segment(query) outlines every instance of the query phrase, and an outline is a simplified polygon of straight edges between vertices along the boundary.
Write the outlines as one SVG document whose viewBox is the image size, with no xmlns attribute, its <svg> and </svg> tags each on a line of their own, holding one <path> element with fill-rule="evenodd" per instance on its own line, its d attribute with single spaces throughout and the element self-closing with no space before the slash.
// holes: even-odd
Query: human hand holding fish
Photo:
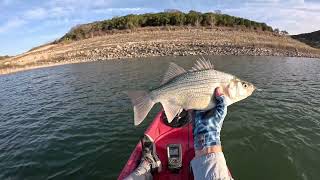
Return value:
<svg viewBox="0 0 320 180">
<path fill-rule="evenodd" d="M 217 87 L 214 94 L 216 103 L 216 107 L 206 111 L 198 110 L 192 111 L 193 117 L 193 134 L 194 140 L 195 156 L 198 157 L 206 154 L 213 153 L 222 152 L 220 137 L 220 133 L 222 128 L 223 123 L 227 113 L 227 108 L 225 98 L 220 87 Z"/>
</svg>

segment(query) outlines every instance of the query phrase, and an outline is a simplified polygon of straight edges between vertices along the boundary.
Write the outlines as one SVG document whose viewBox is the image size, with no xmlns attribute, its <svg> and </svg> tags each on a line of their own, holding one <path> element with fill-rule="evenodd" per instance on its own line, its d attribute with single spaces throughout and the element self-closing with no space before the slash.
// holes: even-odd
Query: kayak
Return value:
<svg viewBox="0 0 320 180">
<path fill-rule="evenodd" d="M 193 179 L 192 171 L 190 167 L 190 162 L 194 156 L 194 152 L 192 130 L 192 126 L 185 112 L 180 114 L 180 118 L 176 118 L 174 121 L 169 124 L 167 123 L 165 115 L 163 111 L 160 111 L 156 116 L 153 121 L 150 125 L 145 132 L 145 135 L 152 139 L 155 144 L 156 148 L 156 152 L 161 162 L 162 167 L 160 172 L 153 173 L 153 179 L 157 180 L 164 179 L 170 180 L 181 179 Z M 142 145 L 140 141 L 136 146 L 119 176 L 117 180 L 121 180 L 128 176 L 139 165 L 142 154 Z M 179 161 L 177 162 L 173 162 L 173 164 L 178 164 L 182 167 L 177 167 L 173 168 L 171 161 Z"/>
<path fill-rule="evenodd" d="M 147 136 L 155 145 L 156 149 L 156 153 L 158 157 L 161 162 L 161 172 L 153 172 L 153 180 L 176 180 L 180 179 L 189 180 L 195 179 L 193 177 L 190 161 L 194 158 L 195 154 L 193 144 L 192 126 L 191 121 L 186 111 L 184 111 L 178 116 L 169 124 L 167 120 L 164 112 L 160 111 L 156 116 L 153 121 L 150 125 L 145 132 L 145 136 Z M 119 175 L 118 180 L 122 180 L 135 170 L 135 168 L 139 165 L 142 154 L 142 144 L 143 143 L 139 142 L 131 154 L 126 164 Z"/>
</svg>

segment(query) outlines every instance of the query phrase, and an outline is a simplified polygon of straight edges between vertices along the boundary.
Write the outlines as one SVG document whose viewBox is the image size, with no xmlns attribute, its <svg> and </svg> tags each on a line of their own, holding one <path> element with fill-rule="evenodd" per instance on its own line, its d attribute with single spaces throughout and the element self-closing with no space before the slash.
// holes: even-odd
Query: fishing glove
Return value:
<svg viewBox="0 0 320 180">
<path fill-rule="evenodd" d="M 227 113 L 227 107 L 226 103 L 225 98 L 218 88 L 216 88 L 215 93 L 216 107 L 210 110 L 204 111 L 199 110 L 195 110 L 193 116 L 194 121 L 193 122 L 193 130 L 194 144 L 195 150 L 200 150 L 206 147 L 212 146 L 215 145 L 221 145 L 220 136 L 220 134 L 224 119 Z"/>
</svg>

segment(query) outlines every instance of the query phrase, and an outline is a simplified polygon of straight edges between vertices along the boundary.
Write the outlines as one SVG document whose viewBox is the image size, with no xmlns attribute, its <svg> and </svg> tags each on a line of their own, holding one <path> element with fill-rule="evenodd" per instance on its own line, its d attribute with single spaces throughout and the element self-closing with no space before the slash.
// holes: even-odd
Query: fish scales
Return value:
<svg viewBox="0 0 320 180">
<path fill-rule="evenodd" d="M 169 98 L 171 102 L 177 104 L 183 108 L 186 109 L 192 108 L 197 109 L 206 109 L 210 108 L 215 105 L 211 100 L 214 89 L 221 81 L 219 78 L 213 77 L 220 75 L 217 71 L 213 70 L 202 70 L 204 71 L 190 72 L 186 73 L 173 79 L 167 83 L 152 92 L 152 96 L 154 101 L 160 101 Z"/>
<path fill-rule="evenodd" d="M 183 93 L 180 91 L 186 92 L 185 90 L 189 91 L 192 90 L 198 90 L 197 92 L 202 89 L 204 89 L 211 92 L 213 83 L 214 84 L 218 84 L 223 81 L 217 78 L 211 76 L 214 75 L 220 75 L 214 70 L 203 70 L 205 71 L 193 72 L 189 72 L 178 77 L 158 88 L 153 91 L 155 97 L 156 96 L 161 96 L 162 92 L 165 92 L 165 94 L 171 94 L 176 92 L 179 94 Z"/>
</svg>

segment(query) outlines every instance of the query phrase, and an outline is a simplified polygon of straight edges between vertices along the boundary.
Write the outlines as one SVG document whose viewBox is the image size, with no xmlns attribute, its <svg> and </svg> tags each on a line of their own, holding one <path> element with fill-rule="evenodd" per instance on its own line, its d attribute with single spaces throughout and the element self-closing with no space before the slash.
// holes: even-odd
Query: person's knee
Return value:
<svg viewBox="0 0 320 180">
<path fill-rule="evenodd" d="M 193 172 L 195 180 L 211 180 L 209 179 L 216 180 L 231 180 L 224 156 L 222 152 L 218 153 L 213 153 L 205 155 L 200 157 L 194 158 L 191 162 Z"/>
</svg>

